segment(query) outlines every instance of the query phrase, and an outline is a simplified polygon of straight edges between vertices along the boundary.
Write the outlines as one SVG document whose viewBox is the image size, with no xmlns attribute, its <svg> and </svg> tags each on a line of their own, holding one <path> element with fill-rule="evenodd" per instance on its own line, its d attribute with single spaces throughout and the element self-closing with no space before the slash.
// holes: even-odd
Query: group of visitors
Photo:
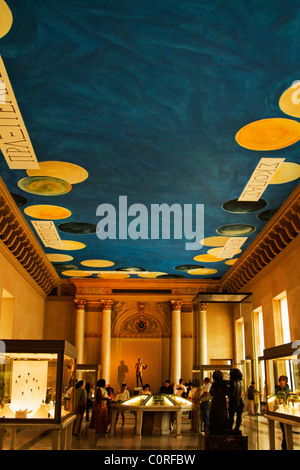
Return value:
<svg viewBox="0 0 300 470">
<path fill-rule="evenodd" d="M 231 381 L 224 381 L 222 371 L 215 371 L 211 380 L 208 376 L 204 378 L 203 383 L 200 387 L 191 381 L 184 385 L 182 378 L 177 385 L 171 384 L 168 379 L 160 389 L 160 393 L 169 393 L 181 396 L 190 400 L 192 404 L 192 408 L 190 413 L 191 423 L 191 431 L 197 433 L 199 428 L 199 413 L 202 431 L 208 432 L 210 427 L 212 432 L 217 432 L 221 429 L 222 433 L 225 428 L 230 429 L 233 427 L 233 419 L 236 414 L 235 432 L 238 432 L 241 422 L 241 418 L 244 408 L 244 404 L 241 381 L 242 375 L 238 369 L 234 369 L 231 374 Z M 256 388 L 253 380 L 247 391 L 247 403 L 249 407 L 249 414 L 253 415 L 257 414 L 258 401 L 259 393 Z M 217 406 L 221 406 L 223 409 L 216 409 Z M 221 404 L 219 399 L 222 395 Z M 237 378 L 233 374 L 238 374 Z M 214 407 L 216 412 L 214 414 Z"/>
<path fill-rule="evenodd" d="M 110 426 L 112 426 L 111 420 L 111 416 L 109 407 L 112 402 L 121 402 L 127 400 L 130 396 L 126 383 L 122 383 L 120 390 L 115 396 L 112 387 L 106 385 L 105 379 L 99 379 L 96 384 L 96 388 L 93 401 L 92 398 L 92 392 L 89 382 L 84 386 L 84 381 L 80 380 L 76 383 L 74 407 L 76 415 L 76 419 L 73 425 L 73 435 L 79 436 L 83 419 L 84 413 L 86 413 L 86 421 L 89 421 L 90 410 L 91 408 L 91 418 L 89 428 L 95 430 L 96 435 L 97 434 L 103 435 L 107 433 Z M 124 413 L 121 413 L 122 419 L 122 427 L 124 427 L 125 420 Z M 117 413 L 114 425 L 115 428 L 118 421 L 119 413 Z"/>
</svg>

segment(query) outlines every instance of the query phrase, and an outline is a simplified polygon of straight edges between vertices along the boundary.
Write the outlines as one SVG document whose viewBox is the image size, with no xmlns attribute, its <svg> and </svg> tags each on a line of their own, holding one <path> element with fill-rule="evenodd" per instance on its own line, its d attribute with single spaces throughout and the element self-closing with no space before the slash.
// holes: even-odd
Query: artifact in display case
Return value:
<svg viewBox="0 0 300 470">
<path fill-rule="evenodd" d="M 266 372 L 267 411 L 267 415 L 273 416 L 280 421 L 280 418 L 300 423 L 300 341 L 294 341 L 292 342 L 264 350 L 264 356 Z"/>
<path fill-rule="evenodd" d="M 0 422 L 20 420 L 46 422 L 59 423 L 73 412 L 76 365 L 76 348 L 65 341 L 47 340 L 3 340 L 4 350 L 0 352 Z"/>
</svg>

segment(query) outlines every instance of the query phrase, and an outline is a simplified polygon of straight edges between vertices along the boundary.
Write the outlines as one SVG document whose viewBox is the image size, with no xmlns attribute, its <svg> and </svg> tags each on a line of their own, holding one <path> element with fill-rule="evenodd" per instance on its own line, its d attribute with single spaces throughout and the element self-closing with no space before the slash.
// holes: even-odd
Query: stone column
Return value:
<svg viewBox="0 0 300 470">
<path fill-rule="evenodd" d="M 170 377 L 171 383 L 177 383 L 181 377 L 181 311 L 182 301 L 176 301 L 171 301 L 172 314 L 171 321 L 171 354 Z"/>
<path fill-rule="evenodd" d="M 84 345 L 85 323 L 85 310 L 86 300 L 82 299 L 74 299 L 76 313 L 75 326 L 75 346 L 77 350 L 77 364 L 84 364 Z"/>
<path fill-rule="evenodd" d="M 200 364 L 198 365 L 207 365 L 207 338 L 206 321 L 207 303 L 202 303 L 201 301 L 199 308 L 199 336 L 200 350 L 199 348 L 200 356 Z"/>
<path fill-rule="evenodd" d="M 103 308 L 102 313 L 102 329 L 101 352 L 101 377 L 106 380 L 106 383 L 109 384 L 110 382 L 110 367 L 111 345 L 111 317 L 113 302 L 113 300 L 101 300 Z"/>
</svg>

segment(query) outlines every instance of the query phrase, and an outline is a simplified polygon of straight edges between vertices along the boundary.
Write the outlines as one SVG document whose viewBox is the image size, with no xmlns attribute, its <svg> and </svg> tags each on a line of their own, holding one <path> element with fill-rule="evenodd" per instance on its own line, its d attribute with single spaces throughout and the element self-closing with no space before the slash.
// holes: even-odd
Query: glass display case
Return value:
<svg viewBox="0 0 300 470">
<path fill-rule="evenodd" d="M 89 383 L 91 388 L 92 398 L 94 398 L 96 386 L 97 381 L 100 379 L 101 366 L 98 364 L 77 364 L 76 369 L 76 379 L 79 380 L 84 380 L 85 384 Z"/>
<path fill-rule="evenodd" d="M 300 423 L 300 341 L 293 341 L 295 342 L 285 344 L 264 350 L 265 371 L 266 381 L 267 407 L 267 415 L 271 415 L 280 421 L 280 419 L 288 420 L 293 422 Z"/>
<path fill-rule="evenodd" d="M 191 408 L 191 402 L 188 400 L 179 396 L 162 394 L 152 395 L 141 394 L 130 398 L 122 403 L 121 402 L 121 407 L 135 406 L 136 407 L 152 407 L 159 408 L 163 411 L 168 408 L 181 408 L 182 410 Z"/>
<path fill-rule="evenodd" d="M 2 340 L 3 347 L 0 353 L 0 421 L 11 422 L 29 421 L 42 423 L 47 422 L 59 423 L 73 412 L 76 365 L 76 348 L 65 341 L 47 340 Z"/>
<path fill-rule="evenodd" d="M 152 395 L 141 394 L 132 397 L 120 404 L 110 404 L 111 420 L 114 422 L 116 414 L 125 411 L 135 413 L 135 424 L 136 436 L 140 438 L 142 434 L 155 434 L 157 435 L 170 433 L 170 423 L 176 418 L 176 434 L 178 437 L 181 433 L 182 412 L 190 410 L 192 406 L 191 401 L 178 396 L 164 394 Z M 111 428 L 111 433 L 113 433 L 113 429 Z"/>
</svg>

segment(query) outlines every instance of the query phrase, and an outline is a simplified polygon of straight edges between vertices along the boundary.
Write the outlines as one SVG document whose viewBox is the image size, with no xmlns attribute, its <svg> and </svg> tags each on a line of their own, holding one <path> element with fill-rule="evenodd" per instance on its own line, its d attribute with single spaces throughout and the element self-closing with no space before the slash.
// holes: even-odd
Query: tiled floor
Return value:
<svg viewBox="0 0 300 470">
<path fill-rule="evenodd" d="M 98 435 L 92 430 L 88 428 L 88 423 L 83 422 L 81 433 L 79 437 L 73 436 L 71 449 L 76 450 L 116 450 L 120 451 L 137 450 L 171 450 L 176 451 L 183 450 L 187 451 L 199 449 L 198 434 L 193 434 L 190 430 L 190 422 L 187 415 L 183 415 L 182 428 L 182 437 L 176 437 L 176 425 L 170 434 L 159 436 L 144 436 L 141 438 L 135 437 L 134 426 L 134 414 L 126 413 L 125 427 L 121 429 L 121 419 L 113 436 L 108 434 L 102 437 Z M 262 417 L 251 417 L 245 414 L 243 417 L 242 430 L 244 434 L 248 436 L 248 450 L 268 450 L 269 446 L 267 420 Z M 15 450 L 51 450 L 52 441 L 51 432 L 37 429 L 19 431 L 16 436 L 15 445 Z M 294 450 L 300 450 L 300 428 L 294 428 Z M 276 427 L 276 449 L 281 450 L 281 431 L 277 422 Z M 4 442 L 3 449 L 9 449 L 9 431 L 4 438 Z"/>
</svg>

